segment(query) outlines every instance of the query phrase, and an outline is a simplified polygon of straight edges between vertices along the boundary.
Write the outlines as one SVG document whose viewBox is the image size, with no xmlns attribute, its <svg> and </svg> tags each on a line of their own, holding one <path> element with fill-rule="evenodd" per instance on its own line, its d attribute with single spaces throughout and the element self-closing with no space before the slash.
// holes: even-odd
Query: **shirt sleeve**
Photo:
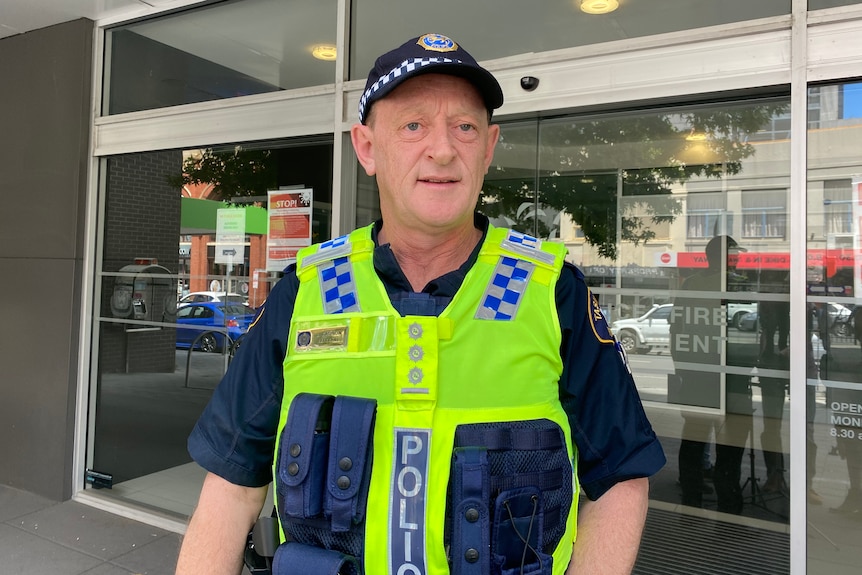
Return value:
<svg viewBox="0 0 862 575">
<path fill-rule="evenodd" d="M 234 484 L 251 487 L 265 486 L 271 481 L 273 456 L 283 390 L 283 365 L 290 322 L 299 283 L 292 268 L 288 268 L 286 275 L 275 285 L 266 301 L 260 308 L 233 360 L 188 438 L 188 450 L 193 459 L 204 468 Z"/>
<path fill-rule="evenodd" d="M 568 414 L 574 441 L 578 450 L 578 477 L 583 490 L 594 501 L 619 481 L 654 475 L 667 462 L 662 448 L 646 416 L 624 353 L 613 337 L 579 270 L 570 264 L 565 264 L 557 285 L 556 298 L 562 333 L 561 355 L 564 364 L 560 384 L 560 400 Z"/>
</svg>

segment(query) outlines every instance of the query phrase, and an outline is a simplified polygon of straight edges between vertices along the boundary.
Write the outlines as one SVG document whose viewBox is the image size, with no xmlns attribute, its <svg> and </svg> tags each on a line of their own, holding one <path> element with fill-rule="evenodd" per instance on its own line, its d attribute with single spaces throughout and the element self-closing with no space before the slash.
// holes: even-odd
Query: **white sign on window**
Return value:
<svg viewBox="0 0 862 575">
<path fill-rule="evenodd" d="M 245 209 L 224 208 L 217 211 L 217 221 L 215 251 L 215 264 L 241 264 L 244 260 L 245 232 Z"/>
</svg>

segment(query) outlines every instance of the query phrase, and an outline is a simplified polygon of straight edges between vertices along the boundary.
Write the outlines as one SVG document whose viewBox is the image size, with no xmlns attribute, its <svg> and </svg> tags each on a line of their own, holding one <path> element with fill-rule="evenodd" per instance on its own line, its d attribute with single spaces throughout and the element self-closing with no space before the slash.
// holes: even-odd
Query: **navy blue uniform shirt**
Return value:
<svg viewBox="0 0 862 575">
<path fill-rule="evenodd" d="M 583 490 L 590 499 L 596 499 L 619 481 L 653 475 L 665 464 L 665 456 L 642 407 L 633 379 L 619 347 L 599 335 L 607 335 L 605 320 L 595 320 L 592 298 L 581 272 L 571 264 L 565 264 L 556 287 L 556 301 L 562 334 L 561 355 L 564 365 L 560 383 L 561 403 L 568 414 L 573 438 L 578 450 L 578 475 Z M 272 479 L 271 470 L 283 388 L 283 363 L 292 312 L 299 284 L 294 267 L 290 266 L 274 287 L 191 434 L 188 443 L 189 452 L 199 465 L 235 484 L 254 487 L 266 486 Z M 439 315 L 455 294 L 478 256 L 480 243 L 461 267 L 430 282 L 421 293 L 414 293 L 388 245 L 375 247 L 374 266 L 395 308 L 403 315 Z M 476 227 L 487 233 L 488 219 L 477 214 Z"/>
</svg>

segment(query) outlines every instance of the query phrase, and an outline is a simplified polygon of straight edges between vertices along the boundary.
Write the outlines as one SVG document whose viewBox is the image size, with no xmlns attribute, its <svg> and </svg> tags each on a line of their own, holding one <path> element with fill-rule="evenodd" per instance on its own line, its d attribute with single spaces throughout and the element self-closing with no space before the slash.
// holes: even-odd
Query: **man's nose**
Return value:
<svg viewBox="0 0 862 575">
<path fill-rule="evenodd" d="M 453 140 L 454 136 L 448 126 L 444 124 L 438 124 L 433 127 L 429 135 L 427 155 L 436 162 L 442 165 L 448 164 L 455 157 L 456 152 Z"/>
</svg>

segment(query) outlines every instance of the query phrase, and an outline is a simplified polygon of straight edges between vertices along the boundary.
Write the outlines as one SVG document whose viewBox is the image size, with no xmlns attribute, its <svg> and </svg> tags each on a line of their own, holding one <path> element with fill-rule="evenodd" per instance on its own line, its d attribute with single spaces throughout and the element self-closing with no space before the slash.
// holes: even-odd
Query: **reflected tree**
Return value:
<svg viewBox="0 0 862 575">
<path fill-rule="evenodd" d="M 237 198 L 253 196 L 266 196 L 268 190 L 277 188 L 277 170 L 271 150 L 245 149 L 239 145 L 232 149 L 226 150 L 203 149 L 186 157 L 183 162 L 182 173 L 168 177 L 169 184 L 178 188 L 191 184 L 212 184 L 213 189 L 208 199 L 232 202 Z"/>
<path fill-rule="evenodd" d="M 480 209 L 490 217 L 501 218 L 512 228 L 541 237 L 552 237 L 559 224 L 559 211 L 568 214 L 583 231 L 585 239 L 603 257 L 616 259 L 619 242 L 645 243 L 654 238 L 653 224 L 672 221 L 682 213 L 682 203 L 672 190 L 694 178 L 716 178 L 741 173 L 743 160 L 754 154 L 755 149 L 749 140 L 776 115 L 785 110 L 786 104 L 769 103 L 716 109 L 588 120 L 548 120 L 541 123 L 537 157 L 535 131 L 503 129 L 493 164 L 486 179 Z"/>
</svg>

